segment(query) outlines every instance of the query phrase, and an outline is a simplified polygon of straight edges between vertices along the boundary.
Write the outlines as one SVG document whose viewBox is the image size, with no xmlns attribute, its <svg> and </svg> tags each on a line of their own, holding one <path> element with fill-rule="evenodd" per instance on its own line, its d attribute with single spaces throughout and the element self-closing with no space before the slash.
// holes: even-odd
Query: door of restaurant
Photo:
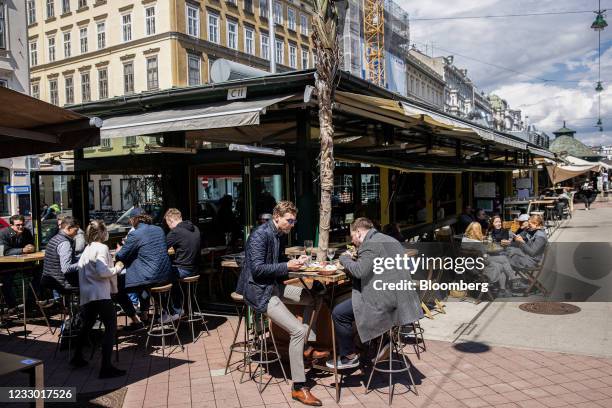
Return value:
<svg viewBox="0 0 612 408">
<path fill-rule="evenodd" d="M 88 203 L 88 185 L 85 173 L 81 172 L 49 171 L 33 171 L 31 175 L 32 229 L 35 235 L 36 242 L 39 249 L 43 249 L 51 237 L 57 233 L 58 229 L 57 218 L 61 216 L 72 216 L 77 218 L 81 223 L 85 222 L 84 217 L 87 213 Z"/>
</svg>

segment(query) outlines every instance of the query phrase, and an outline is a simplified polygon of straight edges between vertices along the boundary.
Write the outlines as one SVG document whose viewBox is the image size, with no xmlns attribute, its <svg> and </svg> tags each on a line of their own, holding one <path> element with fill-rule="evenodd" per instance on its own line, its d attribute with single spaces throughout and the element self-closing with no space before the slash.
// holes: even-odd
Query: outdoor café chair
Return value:
<svg viewBox="0 0 612 408">
<path fill-rule="evenodd" d="M 523 278 L 528 280 L 529 285 L 525 292 L 524 291 L 524 296 L 528 296 L 531 291 L 534 287 L 540 291 L 544 296 L 548 296 L 550 292 L 544 285 L 541 281 L 542 273 L 543 272 L 550 249 L 550 243 L 545 249 L 542 259 L 538 265 L 532 268 L 519 268 L 515 271 Z"/>
</svg>

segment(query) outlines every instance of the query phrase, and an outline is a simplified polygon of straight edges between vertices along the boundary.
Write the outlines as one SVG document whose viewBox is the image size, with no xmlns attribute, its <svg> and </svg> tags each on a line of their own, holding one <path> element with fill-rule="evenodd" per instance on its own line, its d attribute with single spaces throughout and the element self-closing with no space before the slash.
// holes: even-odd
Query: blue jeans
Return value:
<svg viewBox="0 0 612 408">
<path fill-rule="evenodd" d="M 346 356 L 355 352 L 355 345 L 353 341 L 353 324 L 355 318 L 352 306 L 352 299 L 350 298 L 338 304 L 333 308 L 332 315 L 336 335 L 338 342 L 338 356 Z"/>
<path fill-rule="evenodd" d="M 183 314 L 183 304 L 184 298 L 180 288 L 180 283 L 179 279 L 182 279 L 193 275 L 195 273 L 193 271 L 176 267 L 173 266 L 173 284 L 171 292 L 172 298 L 173 314 Z M 184 296 L 187 296 L 186 292 Z"/>
</svg>

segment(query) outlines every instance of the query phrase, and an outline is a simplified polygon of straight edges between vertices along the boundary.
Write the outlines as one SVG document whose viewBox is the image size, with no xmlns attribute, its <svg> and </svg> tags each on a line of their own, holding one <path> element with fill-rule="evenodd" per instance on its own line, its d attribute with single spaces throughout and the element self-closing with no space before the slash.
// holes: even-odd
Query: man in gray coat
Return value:
<svg viewBox="0 0 612 408">
<path fill-rule="evenodd" d="M 332 312 L 336 334 L 338 338 L 338 369 L 353 368 L 359 366 L 359 357 L 356 353 L 353 338 L 352 323 L 356 323 L 358 334 L 363 343 L 379 337 L 395 326 L 410 324 L 420 319 L 423 315 L 417 292 L 409 289 L 393 290 L 385 290 L 386 284 L 393 283 L 406 283 L 411 281 L 411 272 L 405 269 L 399 269 L 396 264 L 391 268 L 386 268 L 380 273 L 375 273 L 374 269 L 375 263 L 380 264 L 381 259 L 404 257 L 406 250 L 397 240 L 374 229 L 372 221 L 366 218 L 358 218 L 351 225 L 350 229 L 352 241 L 358 250 L 355 256 L 347 252 L 340 257 L 340 262 L 350 276 L 353 284 L 352 297 L 336 305 Z M 333 368 L 334 364 L 333 360 L 327 360 L 327 366 Z"/>
</svg>

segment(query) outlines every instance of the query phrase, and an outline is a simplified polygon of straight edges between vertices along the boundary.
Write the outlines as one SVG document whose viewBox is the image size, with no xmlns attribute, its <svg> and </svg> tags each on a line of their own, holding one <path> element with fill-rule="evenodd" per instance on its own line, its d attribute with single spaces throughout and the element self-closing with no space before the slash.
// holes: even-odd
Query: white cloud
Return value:
<svg viewBox="0 0 612 408">
<path fill-rule="evenodd" d="M 536 2 L 525 0 L 508 1 L 496 0 L 396 0 L 411 16 L 410 38 L 423 50 L 426 43 L 433 46 L 435 55 L 454 55 L 457 66 L 468 68 L 468 75 L 486 92 L 494 92 L 508 101 L 513 108 L 521 109 L 538 128 L 550 132 L 561 126 L 564 118 L 578 133 L 578 137 L 585 142 L 612 144 L 612 134 L 596 130 L 594 126 L 597 119 L 597 96 L 594 88 L 597 75 L 597 35 L 590 27 L 594 17 L 594 13 L 587 13 L 529 17 L 418 21 L 419 18 L 491 15 L 584 10 L 593 10 L 597 5 L 591 0 L 548 0 Z M 609 26 L 602 34 L 602 42 L 608 47 L 601 60 L 602 80 L 612 79 L 612 30 Z M 601 95 L 602 100 L 601 113 L 605 128 L 612 128 L 612 81 L 603 84 L 606 89 Z M 474 59 L 501 66 L 522 73 L 515 73 L 478 62 Z M 577 82 L 539 82 L 535 77 L 560 80 Z"/>
</svg>

